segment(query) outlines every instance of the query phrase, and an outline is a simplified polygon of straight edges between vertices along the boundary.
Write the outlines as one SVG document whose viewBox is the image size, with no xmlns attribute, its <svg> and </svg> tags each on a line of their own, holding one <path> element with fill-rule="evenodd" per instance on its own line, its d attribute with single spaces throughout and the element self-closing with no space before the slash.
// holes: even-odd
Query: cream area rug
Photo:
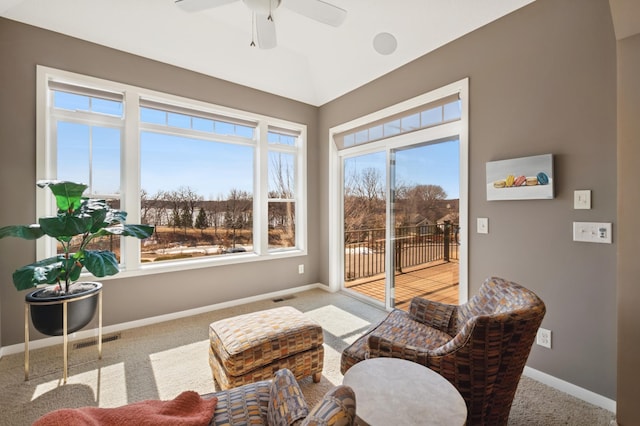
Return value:
<svg viewBox="0 0 640 426">
<path fill-rule="evenodd" d="M 0 358 L 0 425 L 29 425 L 43 414 L 56 409 L 86 406 L 113 407 L 148 399 L 173 399 L 184 390 L 193 390 L 202 394 L 217 391 L 208 363 L 208 325 L 215 320 L 245 313 L 287 305 L 295 307 L 322 325 L 325 339 L 325 355 L 322 379 L 316 385 L 309 377 L 300 381 L 306 399 L 311 406 L 330 388 L 341 383 L 340 362 L 341 351 L 367 330 L 369 326 L 387 315 L 384 311 L 341 293 L 329 293 L 319 289 L 302 292 L 278 301 L 266 300 L 148 326 L 105 335 L 102 360 L 97 359 L 97 348 L 90 340 L 70 341 L 68 384 L 62 384 L 62 349 L 60 345 L 31 351 L 30 363 L 31 367 L 30 380 L 24 382 L 24 362 L 22 353 Z M 522 377 L 509 418 L 509 425 L 609 425 L 615 418 L 614 414 L 556 390 L 527 377 Z"/>
</svg>

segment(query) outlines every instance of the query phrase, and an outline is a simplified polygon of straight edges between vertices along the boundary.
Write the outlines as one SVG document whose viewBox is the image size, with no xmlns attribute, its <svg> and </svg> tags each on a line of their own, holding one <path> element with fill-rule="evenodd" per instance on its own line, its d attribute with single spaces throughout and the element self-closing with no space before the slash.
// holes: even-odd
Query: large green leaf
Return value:
<svg viewBox="0 0 640 426">
<path fill-rule="evenodd" d="M 110 210 L 107 216 L 106 221 L 107 222 L 111 225 L 120 224 L 118 223 L 122 223 L 126 222 L 127 212 L 121 210 L 111 209 Z"/>
<path fill-rule="evenodd" d="M 64 256 L 58 255 L 22 267 L 16 270 L 13 274 L 13 282 L 15 287 L 19 290 L 23 290 L 31 288 L 41 284 L 52 284 L 57 283 L 60 279 L 59 275 L 64 264 Z"/>
<path fill-rule="evenodd" d="M 154 226 L 147 225 L 131 224 L 125 224 L 123 225 L 111 226 L 104 229 L 100 231 L 100 235 L 108 235 L 131 236 L 140 239 L 148 238 L 153 234 L 154 230 Z"/>
<path fill-rule="evenodd" d="M 65 181 L 47 180 L 38 181 L 37 185 L 42 188 L 48 187 L 52 192 L 56 199 L 56 204 L 59 210 L 64 211 L 73 211 L 79 208 L 82 200 L 82 194 L 88 187 L 86 184 Z"/>
<path fill-rule="evenodd" d="M 61 215 L 54 217 L 39 218 L 39 223 L 42 229 L 45 234 L 54 238 L 60 238 L 67 241 L 70 239 L 60 237 L 73 237 L 71 236 L 82 234 L 88 231 L 93 223 L 92 219 L 88 216 L 82 217 L 67 215 Z"/>
<path fill-rule="evenodd" d="M 0 238 L 9 237 L 16 237 L 29 240 L 34 240 L 39 238 L 46 234 L 44 232 L 39 225 L 35 224 L 33 225 L 19 225 L 7 226 L 0 228 Z"/>
<path fill-rule="evenodd" d="M 87 231 L 93 233 L 97 232 L 101 229 L 110 225 L 107 221 L 107 216 L 108 218 L 110 208 L 105 203 L 101 205 L 93 204 L 92 206 L 82 210 L 83 213 L 82 216 L 86 220 L 87 224 Z"/>
<path fill-rule="evenodd" d="M 86 269 L 96 277 L 103 277 L 117 274 L 119 271 L 119 265 L 114 253 L 109 251 L 104 250 L 96 251 L 86 250 L 84 253 L 84 262 Z"/>
</svg>

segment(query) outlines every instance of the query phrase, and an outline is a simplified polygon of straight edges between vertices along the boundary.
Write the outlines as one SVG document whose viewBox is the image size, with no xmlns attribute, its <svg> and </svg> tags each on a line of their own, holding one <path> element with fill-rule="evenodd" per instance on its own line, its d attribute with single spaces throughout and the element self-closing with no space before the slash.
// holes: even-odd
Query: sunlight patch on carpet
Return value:
<svg viewBox="0 0 640 426">
<path fill-rule="evenodd" d="M 358 337 L 353 335 L 363 328 L 367 328 L 370 323 L 334 305 L 327 305 L 316 309 L 305 312 L 306 315 L 312 318 L 322 326 L 323 330 L 331 334 L 336 337 L 342 338 L 345 342 L 349 343 L 353 341 Z"/>
<path fill-rule="evenodd" d="M 204 340 L 158 352 L 153 353 L 149 356 L 159 399 L 171 399 L 176 397 L 177 390 L 193 390 L 202 394 L 214 391 L 213 378 L 208 362 L 208 340 Z"/>
</svg>

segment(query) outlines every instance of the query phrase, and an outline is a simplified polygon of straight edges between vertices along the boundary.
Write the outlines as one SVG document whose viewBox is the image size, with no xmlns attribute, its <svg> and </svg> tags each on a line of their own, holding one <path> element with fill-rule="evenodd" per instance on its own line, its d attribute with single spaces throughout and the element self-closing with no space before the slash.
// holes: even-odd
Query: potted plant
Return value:
<svg viewBox="0 0 640 426">
<path fill-rule="evenodd" d="M 44 287 L 26 294 L 25 300 L 31 305 L 31 317 L 35 328 L 44 334 L 51 335 L 63 335 L 61 303 L 65 300 L 77 300 L 68 302 L 68 333 L 74 332 L 85 326 L 93 317 L 96 307 L 96 297 L 84 297 L 90 294 L 99 292 L 103 284 L 94 282 L 77 282 L 84 268 L 96 277 L 115 275 L 119 272 L 118 260 L 112 251 L 91 249 L 91 243 L 103 236 L 130 236 L 142 239 L 149 237 L 154 231 L 154 226 L 125 224 L 126 212 L 111 208 L 105 200 L 87 198 L 82 196 L 88 185 L 65 181 L 42 180 L 36 184 L 41 188 L 49 188 L 54 195 L 58 211 L 55 216 L 40 218 L 37 224 L 7 226 L 0 228 L 0 238 L 15 237 L 31 240 L 38 239 L 46 235 L 57 240 L 61 253 L 54 256 L 19 268 L 13 274 L 13 282 L 18 291 L 37 287 Z"/>
</svg>

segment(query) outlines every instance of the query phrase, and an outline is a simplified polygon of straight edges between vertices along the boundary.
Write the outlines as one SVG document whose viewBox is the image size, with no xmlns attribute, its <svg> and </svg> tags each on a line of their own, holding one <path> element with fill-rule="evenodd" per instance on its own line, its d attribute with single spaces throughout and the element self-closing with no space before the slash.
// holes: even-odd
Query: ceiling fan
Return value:
<svg viewBox="0 0 640 426">
<path fill-rule="evenodd" d="M 252 12 L 255 23 L 255 32 L 257 39 L 257 46 L 262 49 L 269 49 L 277 46 L 275 25 L 272 13 L 281 5 L 282 0 L 174 0 L 176 5 L 188 12 L 195 12 L 213 8 L 237 1 L 242 1 Z M 288 0 L 283 4 L 290 10 L 325 24 L 336 27 L 340 26 L 345 21 L 347 11 L 321 0 Z M 252 38 L 251 46 L 256 44 Z"/>
</svg>

